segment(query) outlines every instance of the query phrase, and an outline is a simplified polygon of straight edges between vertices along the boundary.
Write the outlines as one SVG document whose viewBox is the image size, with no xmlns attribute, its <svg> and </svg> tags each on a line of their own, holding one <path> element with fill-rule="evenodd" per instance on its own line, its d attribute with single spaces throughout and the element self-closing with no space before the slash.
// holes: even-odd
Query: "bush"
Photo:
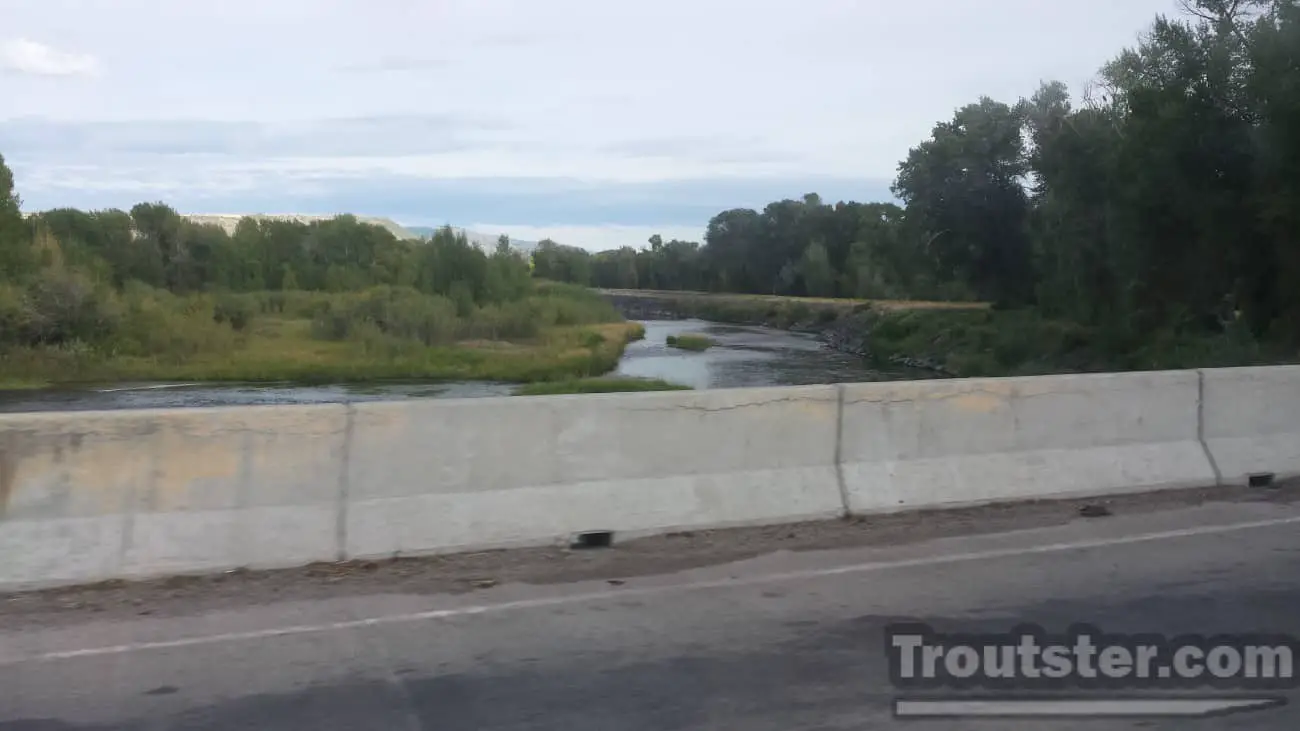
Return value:
<svg viewBox="0 0 1300 731">
<path fill-rule="evenodd" d="M 454 303 L 456 316 L 460 318 L 468 318 L 474 311 L 476 306 L 473 288 L 467 283 L 459 280 L 452 283 L 448 291 L 447 297 Z"/>
<path fill-rule="evenodd" d="M 474 312 L 463 325 L 462 333 L 466 338 L 500 340 L 534 338 L 540 333 L 541 327 L 539 322 L 538 309 L 531 301 L 517 301 L 506 304 L 489 305 Z"/>
<path fill-rule="evenodd" d="M 317 338 L 332 340 L 352 339 L 355 334 L 365 332 L 364 326 L 370 326 L 387 336 L 399 339 L 415 340 L 427 346 L 451 343 L 457 338 L 460 323 L 456 315 L 456 306 L 447 298 L 434 295 L 424 295 L 413 289 L 386 286 L 371 289 L 356 295 L 340 296 L 332 300 L 326 300 L 313 320 L 312 331 Z"/>
<path fill-rule="evenodd" d="M 120 324 L 106 344 L 108 350 L 119 354 L 159 358 L 178 362 L 200 353 L 227 351 L 236 347 L 235 332 L 228 324 L 217 322 L 213 316 L 215 304 L 202 297 L 180 298 L 165 290 L 154 289 L 144 285 L 126 287 L 123 299 L 123 314 Z"/>
<path fill-rule="evenodd" d="M 242 331 L 250 324 L 255 314 L 260 308 L 254 299 L 244 295 L 226 295 L 219 298 L 213 307 L 213 320 L 218 323 L 228 323 L 235 331 Z"/>
<path fill-rule="evenodd" d="M 705 336 L 693 334 L 682 334 L 682 335 L 667 336 L 667 346 L 675 348 L 693 351 L 703 351 L 708 349 L 713 346 L 714 342 L 709 338 Z"/>
<path fill-rule="evenodd" d="M 5 326 L 5 341 L 30 345 L 55 345 L 76 341 L 87 343 L 99 340 L 112 333 L 121 319 L 121 306 L 115 294 L 105 286 L 96 284 L 80 273 L 56 268 L 47 268 L 34 278 L 21 296 L 16 288 L 8 287 L 0 297 L 0 322 Z"/>
<path fill-rule="evenodd" d="M 614 306 L 603 299 L 574 298 L 560 294 L 549 294 L 532 298 L 539 322 L 543 326 L 568 326 L 596 324 L 619 321 L 623 319 Z"/>
<path fill-rule="evenodd" d="M 0 346 L 18 344 L 22 343 L 27 314 L 23 289 L 17 286 L 0 284 Z"/>
</svg>

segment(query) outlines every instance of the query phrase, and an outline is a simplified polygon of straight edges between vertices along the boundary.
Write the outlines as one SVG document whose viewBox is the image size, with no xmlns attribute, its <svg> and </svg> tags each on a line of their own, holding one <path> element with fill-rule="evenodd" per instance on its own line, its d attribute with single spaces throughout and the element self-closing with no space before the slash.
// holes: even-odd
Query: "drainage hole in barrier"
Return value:
<svg viewBox="0 0 1300 731">
<path fill-rule="evenodd" d="M 576 534 L 571 542 L 571 548 L 581 549 L 610 548 L 613 544 L 613 531 L 588 531 Z"/>
<path fill-rule="evenodd" d="M 1252 488 L 1263 488 L 1272 487 L 1274 484 L 1275 473 L 1256 473 L 1248 475 L 1248 485 Z"/>
</svg>

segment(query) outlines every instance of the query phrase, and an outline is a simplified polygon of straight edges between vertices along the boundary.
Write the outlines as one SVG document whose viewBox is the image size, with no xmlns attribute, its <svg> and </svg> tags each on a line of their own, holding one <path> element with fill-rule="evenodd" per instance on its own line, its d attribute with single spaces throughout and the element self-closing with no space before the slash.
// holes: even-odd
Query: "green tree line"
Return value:
<svg viewBox="0 0 1300 731">
<path fill-rule="evenodd" d="M 10 170 L 0 156 L 0 345 L 54 345 L 71 341 L 93 341 L 103 334 L 107 319 L 121 319 L 120 293 L 158 292 L 181 296 L 203 293 L 303 292 L 346 293 L 385 287 L 407 302 L 418 301 L 402 292 L 445 300 L 464 318 L 471 312 L 524 300 L 533 292 L 528 260 L 501 237 L 494 252 L 486 253 L 446 226 L 424 241 L 400 240 L 384 227 L 363 223 L 349 215 L 311 223 L 244 217 L 230 234 L 220 226 L 191 222 L 163 203 L 140 203 L 129 211 L 58 209 L 23 217 Z M 240 323 L 239 304 L 217 306 L 216 319 Z"/>
<path fill-rule="evenodd" d="M 384 227 L 361 222 L 349 214 L 312 222 L 244 217 L 230 234 L 221 226 L 191 222 L 163 203 L 139 203 L 129 211 L 56 209 L 23 218 L 18 212 L 18 202 L 8 167 L 0 167 L 0 183 L 8 201 L 0 226 L 0 255 L 7 258 L 0 280 L 21 284 L 38 275 L 50 247 L 57 245 L 66 264 L 119 288 L 132 281 L 180 294 L 207 291 L 247 292 L 268 290 L 349 291 L 381 285 L 408 286 L 426 293 L 448 295 L 463 289 L 478 303 L 506 301 L 521 297 L 527 288 L 529 262 L 502 237 L 490 255 L 447 226 L 436 231 L 429 241 L 400 240 Z"/>
<path fill-rule="evenodd" d="M 593 253 L 544 241 L 535 255 L 536 271 L 549 278 L 604 287 L 873 298 L 978 299 L 1006 307 L 1023 307 L 1134 338 L 1153 331 L 1220 332 L 1233 327 L 1254 338 L 1293 343 L 1300 341 L 1300 2 L 1296 0 L 1185 0 L 1183 18 L 1158 17 L 1137 44 L 1103 66 L 1094 85 L 1073 95 L 1062 82 L 1047 82 L 1031 97 L 1008 102 L 981 97 L 938 125 L 901 161 L 892 189 L 899 203 L 824 202 L 816 194 L 771 203 L 762 210 L 724 210 L 709 221 L 703 243 L 651 239 L 648 247 Z"/>
</svg>

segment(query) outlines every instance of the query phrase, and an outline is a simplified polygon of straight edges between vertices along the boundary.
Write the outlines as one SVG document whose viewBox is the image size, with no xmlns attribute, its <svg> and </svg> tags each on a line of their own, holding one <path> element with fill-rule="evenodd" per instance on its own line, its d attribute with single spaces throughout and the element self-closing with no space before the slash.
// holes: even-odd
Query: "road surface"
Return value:
<svg viewBox="0 0 1300 731">
<path fill-rule="evenodd" d="M 578 731 L 917 729 L 1292 729 L 1300 727 L 1300 706 L 1290 705 L 1208 719 L 894 720 L 883 627 L 896 619 L 921 620 L 943 630 L 1002 632 L 1025 620 L 1059 631 L 1082 620 L 1116 632 L 1202 633 L 1264 631 L 1300 634 L 1300 505 L 1289 494 L 1255 493 L 1207 502 L 1186 499 L 1114 501 L 1108 517 L 1078 518 L 1077 505 L 1047 505 L 955 519 L 937 516 L 812 528 L 775 529 L 662 539 L 653 550 L 619 546 L 568 560 L 556 552 L 449 559 L 440 563 L 293 572 L 0 597 L 0 731 L 196 730 L 415 731 L 559 729 Z"/>
</svg>

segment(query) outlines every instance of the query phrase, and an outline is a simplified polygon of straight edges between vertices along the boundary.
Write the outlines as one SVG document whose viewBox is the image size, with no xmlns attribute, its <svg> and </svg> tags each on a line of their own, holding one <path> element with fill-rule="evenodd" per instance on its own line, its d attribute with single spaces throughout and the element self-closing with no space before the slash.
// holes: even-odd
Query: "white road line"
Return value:
<svg viewBox="0 0 1300 731">
<path fill-rule="evenodd" d="M 1129 698 L 1118 697 L 1089 699 L 953 699 L 896 700 L 893 713 L 900 718 L 1004 718 L 1079 717 L 1086 718 L 1131 717 L 1136 716 L 1202 718 L 1237 711 L 1261 710 L 1284 705 L 1285 699 L 1272 697 L 1250 698 Z"/>
<path fill-rule="evenodd" d="M 750 586 L 832 576 L 930 566 L 934 566 L 1138 544 L 1164 540 L 1238 532 L 1300 523 L 1300 516 L 1286 518 L 1172 530 L 1120 537 L 961 553 L 770 574 L 739 578 L 720 579 L 652 587 L 637 587 L 392 615 L 388 615 L 318 624 L 292 626 L 182 638 L 171 640 L 133 643 L 36 654 L 23 658 L 0 659 L 0 666 L 169 649 L 353 629 L 549 607 L 674 592 Z"/>
</svg>

